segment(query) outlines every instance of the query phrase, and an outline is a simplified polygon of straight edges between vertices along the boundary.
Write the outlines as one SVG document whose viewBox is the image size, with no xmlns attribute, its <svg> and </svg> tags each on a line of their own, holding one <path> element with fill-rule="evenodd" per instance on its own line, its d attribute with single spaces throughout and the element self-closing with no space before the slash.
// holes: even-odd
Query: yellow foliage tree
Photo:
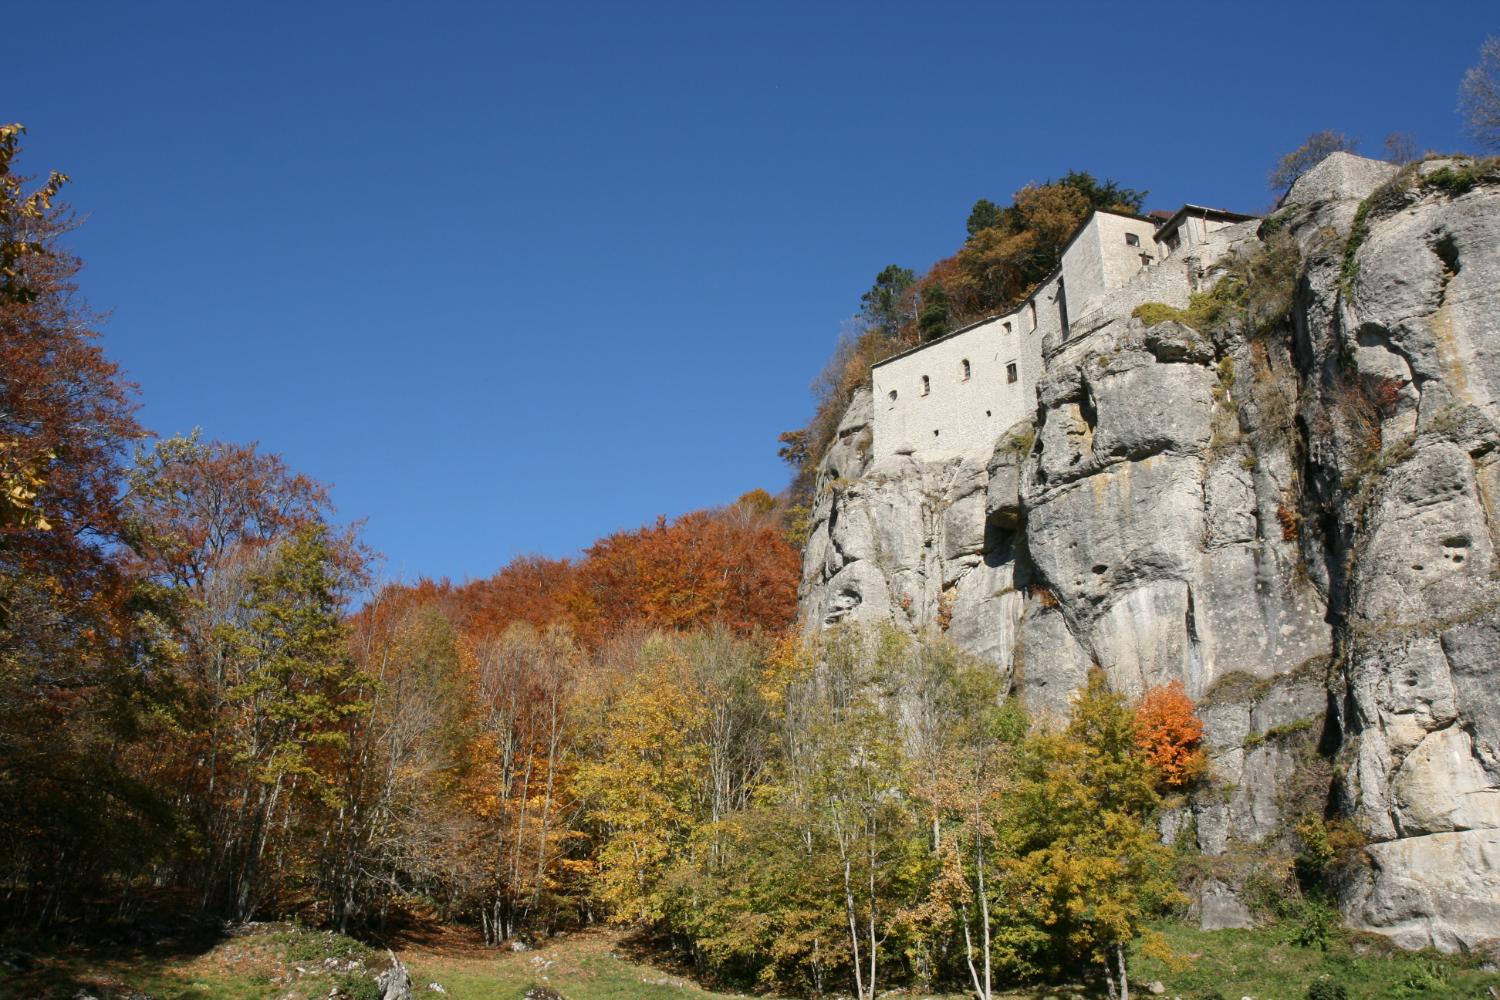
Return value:
<svg viewBox="0 0 1500 1000">
<path fill-rule="evenodd" d="M 578 759 L 575 787 L 598 834 L 594 890 L 615 923 L 658 922 L 665 916 L 667 904 L 662 878 L 679 853 L 690 845 L 700 812 L 699 793 L 706 783 L 707 751 L 696 732 L 706 712 L 691 677 L 690 665 L 664 637 L 647 638 L 638 669 L 615 690 L 604 692 L 602 702 L 583 707 L 587 752 Z"/>
</svg>

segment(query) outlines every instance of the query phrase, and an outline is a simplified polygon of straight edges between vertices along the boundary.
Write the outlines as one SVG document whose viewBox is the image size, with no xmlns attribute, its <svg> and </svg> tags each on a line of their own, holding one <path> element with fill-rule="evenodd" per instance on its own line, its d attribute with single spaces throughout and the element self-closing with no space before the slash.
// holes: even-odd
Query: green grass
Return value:
<svg viewBox="0 0 1500 1000">
<path fill-rule="evenodd" d="M 1304 1000 L 1313 984 L 1321 980 L 1345 986 L 1349 1000 L 1465 1000 L 1489 997 L 1488 986 L 1500 990 L 1500 974 L 1482 972 L 1476 959 L 1430 952 L 1402 952 L 1379 937 L 1335 931 L 1326 950 L 1294 944 L 1295 928 L 1283 923 L 1253 929 L 1204 932 L 1175 922 L 1157 927 L 1177 959 L 1171 962 L 1143 955 L 1136 955 L 1131 979 L 1160 980 L 1166 987 L 1166 996 L 1179 996 L 1186 1000 L 1207 1000 L 1219 996 L 1231 1000 L 1250 995 L 1260 1000 Z"/>
<path fill-rule="evenodd" d="M 1427 952 L 1402 953 L 1380 938 L 1334 931 L 1326 948 L 1295 944 L 1296 928 L 1288 922 L 1246 931 L 1201 932 L 1177 922 L 1157 927 L 1173 957 L 1148 956 L 1138 948 L 1132 962 L 1132 982 L 1162 981 L 1168 997 L 1196 1000 L 1253 996 L 1260 1000 L 1303 1000 L 1314 983 L 1345 987 L 1348 1000 L 1402 1000 L 1488 997 L 1488 986 L 1500 987 L 1500 974 L 1482 972 L 1476 960 Z M 0 998 L 70 1000 L 80 988 L 104 1000 L 116 1000 L 138 991 L 160 1000 L 324 1000 L 343 973 L 322 968 L 323 958 L 365 958 L 374 970 L 385 966 L 383 953 L 347 938 L 280 925 L 237 935 L 199 952 L 150 954 L 129 950 L 64 951 L 38 958 L 34 971 L 0 977 Z M 632 956 L 619 933 L 598 931 L 569 935 L 531 951 L 488 950 L 460 932 L 443 931 L 428 939 L 396 944 L 409 968 L 418 996 L 443 997 L 426 989 L 428 983 L 441 983 L 449 1000 L 521 1000 L 531 987 L 547 987 L 568 1000 L 727 1000 L 736 994 L 714 992 Z M 1076 987 L 1004 993 L 1013 1000 L 1083 997 Z M 366 972 L 347 982 L 357 997 L 374 995 Z"/>
</svg>

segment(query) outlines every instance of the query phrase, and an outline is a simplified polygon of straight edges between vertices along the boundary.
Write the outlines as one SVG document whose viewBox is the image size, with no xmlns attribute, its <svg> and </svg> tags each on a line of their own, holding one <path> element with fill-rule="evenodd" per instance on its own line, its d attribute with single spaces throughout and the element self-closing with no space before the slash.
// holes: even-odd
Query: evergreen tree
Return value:
<svg viewBox="0 0 1500 1000">
<path fill-rule="evenodd" d="M 938 338 L 947 332 L 950 315 L 950 301 L 945 286 L 940 282 L 935 282 L 927 287 L 923 295 L 918 325 L 921 338 L 924 342 Z"/>
<path fill-rule="evenodd" d="M 872 288 L 861 296 L 861 316 L 870 327 L 880 329 L 889 337 L 895 336 L 911 319 L 913 297 L 911 293 L 916 277 L 912 270 L 892 264 L 879 271 Z"/>
<path fill-rule="evenodd" d="M 972 208 L 967 221 L 967 234 L 972 237 L 984 230 L 1001 225 L 1004 220 L 1003 210 L 993 202 L 987 199 L 979 199 Z"/>
</svg>

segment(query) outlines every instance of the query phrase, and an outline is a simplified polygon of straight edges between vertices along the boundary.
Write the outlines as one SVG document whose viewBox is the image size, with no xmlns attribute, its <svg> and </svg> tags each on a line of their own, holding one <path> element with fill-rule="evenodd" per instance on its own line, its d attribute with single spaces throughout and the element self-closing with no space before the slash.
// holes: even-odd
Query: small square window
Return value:
<svg viewBox="0 0 1500 1000">
<path fill-rule="evenodd" d="M 1141 245 L 1141 243 L 1139 235 L 1134 233 L 1126 233 L 1125 238 L 1126 244 L 1133 247 L 1137 247 Z"/>
<path fill-rule="evenodd" d="M 1018 379 L 1018 371 L 1017 364 L 1013 362 L 1006 365 L 1007 383 L 1015 383 Z"/>
</svg>

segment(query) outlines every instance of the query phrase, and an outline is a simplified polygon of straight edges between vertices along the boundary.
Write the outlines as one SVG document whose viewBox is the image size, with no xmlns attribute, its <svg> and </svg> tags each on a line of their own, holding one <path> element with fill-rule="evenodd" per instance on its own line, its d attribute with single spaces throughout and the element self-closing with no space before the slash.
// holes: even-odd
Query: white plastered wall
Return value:
<svg viewBox="0 0 1500 1000">
<path fill-rule="evenodd" d="M 917 351 L 882 363 L 873 369 L 875 428 L 873 447 L 875 458 L 902 453 L 942 451 L 961 452 L 992 446 L 1001 433 L 1033 410 L 1036 373 L 1040 367 L 1040 337 L 1027 331 L 1024 311 L 994 319 L 934 342 Z M 1017 382 L 1007 382 L 1007 365 L 1017 365 Z M 968 379 L 963 377 L 963 361 L 969 361 Z M 923 377 L 927 377 L 927 393 L 923 394 Z"/>
</svg>

